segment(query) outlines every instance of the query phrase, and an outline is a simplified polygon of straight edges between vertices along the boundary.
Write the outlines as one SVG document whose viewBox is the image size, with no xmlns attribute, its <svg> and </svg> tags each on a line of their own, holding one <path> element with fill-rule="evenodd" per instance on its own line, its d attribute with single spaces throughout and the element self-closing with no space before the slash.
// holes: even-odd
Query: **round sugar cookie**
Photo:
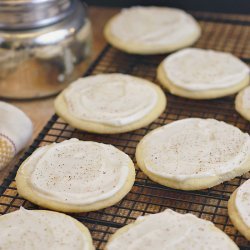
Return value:
<svg viewBox="0 0 250 250">
<path fill-rule="evenodd" d="M 238 113 L 243 117 L 249 121 L 250 121 L 250 86 L 249 86 L 245 88 L 238 93 L 235 100 L 235 108 Z"/>
<path fill-rule="evenodd" d="M 67 212 L 84 212 L 96 210 L 111 206 L 119 201 L 129 192 L 133 185 L 135 177 L 135 171 L 133 163 L 129 156 L 124 153 L 113 146 L 90 141 L 80 141 L 77 139 L 71 139 L 59 143 L 55 143 L 45 146 L 39 148 L 26 160 L 22 164 L 17 172 L 16 179 L 17 190 L 20 195 L 30 201 L 42 207 L 45 207 L 53 210 Z"/>
<path fill-rule="evenodd" d="M 212 119 L 188 118 L 187 119 L 179 120 L 158 128 L 152 131 L 143 138 L 137 146 L 136 151 L 136 157 L 137 163 L 141 170 L 152 180 L 163 185 L 177 189 L 188 190 L 196 190 L 209 188 L 243 174 L 250 170 L 250 136 L 237 128 L 224 122 Z"/>
<path fill-rule="evenodd" d="M 250 180 L 247 180 L 238 188 L 234 191 L 229 200 L 228 205 L 228 213 L 231 220 L 234 225 L 239 231 L 242 235 L 244 235 L 247 240 L 250 240 Z"/>
<path fill-rule="evenodd" d="M 128 53 L 137 54 L 160 54 L 173 51 L 185 47 L 192 45 L 199 38 L 201 31 L 199 24 L 196 21 L 191 15 L 180 9 L 163 7 L 146 7 L 139 6 L 121 10 L 122 11 L 109 20 L 105 27 L 104 32 L 105 37 L 110 44 L 119 49 Z"/>
<path fill-rule="evenodd" d="M 194 99 L 210 99 L 217 98 L 234 94 L 249 84 L 249 67 L 236 57 L 229 53 L 193 48 L 187 48 L 172 54 L 165 58 L 159 66 L 157 70 L 157 77 L 159 81 L 164 87 L 168 89 L 170 93 L 183 97 Z"/>
<path fill-rule="evenodd" d="M 111 236 L 105 249 L 108 250 L 135 250 L 139 249 L 148 250 L 154 249 L 155 250 L 177 250 L 184 249 L 201 250 L 199 249 L 208 250 L 234 250 L 239 249 L 235 243 L 222 231 L 209 221 L 197 218 L 194 214 L 181 214 L 168 209 L 163 212 L 155 214 L 138 217 L 135 222 L 128 225 L 118 230 Z"/>
<path fill-rule="evenodd" d="M 0 248 L 6 250 L 20 249 L 31 250 L 93 250 L 95 249 L 93 245 L 91 236 L 88 229 L 81 223 L 71 217 L 61 213 L 43 210 L 27 210 L 21 207 L 20 210 L 4 215 L 0 216 Z"/>
<path fill-rule="evenodd" d="M 66 121 L 73 127 L 91 132 L 105 134 L 111 134 L 127 132 L 146 126 L 158 118 L 165 109 L 166 105 L 166 98 L 164 93 L 159 86 L 144 79 L 128 75 L 120 74 L 99 74 L 99 75 L 80 78 L 63 91 L 55 100 L 55 105 L 56 113 Z"/>
</svg>

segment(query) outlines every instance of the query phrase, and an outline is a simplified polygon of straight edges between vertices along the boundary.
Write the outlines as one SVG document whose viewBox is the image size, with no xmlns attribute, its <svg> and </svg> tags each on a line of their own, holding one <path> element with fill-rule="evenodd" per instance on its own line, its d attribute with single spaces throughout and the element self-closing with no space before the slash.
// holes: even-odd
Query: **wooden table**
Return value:
<svg viewBox="0 0 250 250">
<path fill-rule="evenodd" d="M 15 101 L 9 102 L 20 108 L 32 119 L 34 126 L 34 131 L 32 141 L 36 137 L 46 123 L 50 118 L 54 112 L 53 104 L 54 98 L 55 97 L 51 98 L 34 101 Z M 92 62 L 100 52 L 104 46 L 105 46 L 106 42 L 103 36 L 103 28 L 108 19 L 118 12 L 120 10 L 116 8 L 94 7 L 89 7 L 89 16 L 92 23 L 93 35 L 93 49 Z M 18 160 L 20 156 L 24 152 L 22 152 L 13 159 L 10 165 L 0 172 L 0 184 L 3 180 L 8 174 Z"/>
</svg>

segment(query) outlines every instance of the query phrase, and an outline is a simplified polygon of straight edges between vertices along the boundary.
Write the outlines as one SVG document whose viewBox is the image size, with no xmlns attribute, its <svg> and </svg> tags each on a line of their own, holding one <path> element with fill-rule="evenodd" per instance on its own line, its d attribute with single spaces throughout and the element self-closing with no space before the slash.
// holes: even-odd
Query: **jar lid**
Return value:
<svg viewBox="0 0 250 250">
<path fill-rule="evenodd" d="M 74 11 L 75 7 L 75 0 L 0 0 L 0 29 L 11 30 L 28 29 L 39 28 L 43 26 L 47 26 L 60 21 L 70 15 Z"/>
</svg>

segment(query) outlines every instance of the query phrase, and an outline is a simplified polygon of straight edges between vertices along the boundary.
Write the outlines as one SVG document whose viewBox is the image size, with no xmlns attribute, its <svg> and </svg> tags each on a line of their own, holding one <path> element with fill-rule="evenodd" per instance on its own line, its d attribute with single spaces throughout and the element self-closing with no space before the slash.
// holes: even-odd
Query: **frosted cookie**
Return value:
<svg viewBox="0 0 250 250">
<path fill-rule="evenodd" d="M 235 243 L 222 231 L 216 227 L 213 223 L 196 217 L 195 215 L 189 214 L 180 214 L 169 209 L 168 209 L 163 212 L 157 214 L 142 216 L 138 218 L 135 222 L 117 230 L 113 236 L 111 236 L 105 249 L 108 250 L 135 250 L 139 249 L 148 250 L 179 250 L 184 249 L 201 250 L 199 249 L 208 250 L 232 250 L 239 249 Z"/>
<path fill-rule="evenodd" d="M 20 210 L 4 215 L 0 216 L 0 248 L 6 250 L 20 249 L 31 250 L 60 250 L 94 250 L 91 236 L 88 229 L 81 223 L 69 216 L 60 213 L 42 210 L 26 210 L 22 207 Z"/>
<path fill-rule="evenodd" d="M 104 29 L 104 34 L 107 41 L 115 47 L 126 52 L 136 54 L 160 54 L 173 51 L 193 44 L 199 37 L 201 33 L 201 30 L 199 25 L 193 17 L 184 11 L 179 9 L 163 7 L 146 7 L 138 6 L 122 10 L 122 11 L 109 20 Z"/>
<path fill-rule="evenodd" d="M 235 102 L 235 107 L 236 111 L 246 119 L 249 121 L 250 121 L 250 86 L 249 86 L 240 91 L 236 97 Z"/>
<path fill-rule="evenodd" d="M 248 239 L 246 240 L 250 240 L 250 180 L 247 180 L 238 188 L 234 191 L 229 200 L 228 205 L 228 210 L 229 216 L 231 220 L 234 225 L 240 232 L 243 235 Z"/>
<path fill-rule="evenodd" d="M 108 134 L 121 133 L 131 131 L 146 126 L 159 117 L 166 107 L 166 97 L 162 90 L 155 84 L 140 78 L 122 74 L 99 74 L 101 75 L 91 76 L 79 79 L 73 83 L 58 96 L 55 101 L 55 105 L 56 113 L 66 121 L 73 127 L 91 132 Z"/>
<path fill-rule="evenodd" d="M 151 179 L 156 182 L 169 187 L 186 190 L 196 190 L 209 188 L 243 174 L 250 170 L 250 136 L 233 126 L 213 119 L 187 118 L 189 119 L 179 120 L 158 128 L 152 131 L 143 138 L 137 146 L 136 153 L 136 157 L 137 163 L 141 170 Z"/>
<path fill-rule="evenodd" d="M 135 177 L 135 171 L 133 163 L 129 156 L 124 153 L 113 146 L 89 141 L 80 141 L 76 139 L 71 139 L 60 143 L 55 143 L 45 146 L 39 148 L 26 160 L 21 165 L 17 173 L 16 180 L 17 190 L 20 195 L 30 201 L 40 206 L 59 211 L 68 212 L 84 212 L 98 210 L 113 205 L 119 201 L 129 192 L 133 185 Z"/>
<path fill-rule="evenodd" d="M 168 89 L 170 93 L 176 95 L 193 99 L 209 99 L 221 97 L 237 93 L 237 92 L 249 84 L 249 69 L 247 65 L 233 55 L 229 53 L 193 48 L 187 48 L 172 54 L 164 59 L 157 69 L 157 77 L 161 84 Z"/>
</svg>

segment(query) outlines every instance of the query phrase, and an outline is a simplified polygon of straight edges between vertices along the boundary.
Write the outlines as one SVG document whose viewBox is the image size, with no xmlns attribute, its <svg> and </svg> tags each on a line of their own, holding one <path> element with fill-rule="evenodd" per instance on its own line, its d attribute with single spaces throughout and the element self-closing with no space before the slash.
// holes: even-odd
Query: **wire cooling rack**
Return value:
<svg viewBox="0 0 250 250">
<path fill-rule="evenodd" d="M 181 213 L 192 213 L 200 217 L 211 221 L 224 231 L 243 249 L 250 249 L 250 244 L 233 226 L 227 214 L 227 202 L 231 193 L 242 183 L 249 178 L 250 174 L 239 177 L 210 189 L 199 191 L 182 191 L 169 188 L 159 185 L 149 180 L 141 171 L 137 169 L 136 181 L 131 191 L 124 199 L 114 206 L 96 212 L 82 213 L 72 215 L 87 226 L 91 232 L 97 249 L 103 249 L 109 236 L 119 228 L 135 220 L 138 216 L 162 211 L 169 208 Z M 116 135 L 96 135 L 74 129 L 55 115 L 50 120 L 22 158 L 0 187 L 0 214 L 5 214 L 18 209 L 22 206 L 30 209 L 37 209 L 38 207 L 17 195 L 14 179 L 19 166 L 37 147 L 54 142 L 59 142 L 74 137 L 84 140 L 91 140 L 114 145 L 129 155 L 135 162 L 135 149 L 139 140 L 151 130 L 173 121 L 189 117 L 213 118 L 227 122 L 236 126 L 246 132 L 250 132 L 250 123 L 239 116 L 234 109 L 234 96 L 213 100 L 205 100 L 199 101 L 176 97 L 166 93 L 168 100 L 168 106 L 164 113 L 155 121 L 148 126 L 132 132 Z M 250 63 L 250 16 L 204 13 L 191 13 L 199 20 L 203 33 L 195 47 L 225 51 L 233 53 L 247 63 Z M 144 56 L 128 55 L 107 45 L 85 75 L 119 72 L 138 76 L 156 82 L 156 68 L 165 56 Z"/>
</svg>

